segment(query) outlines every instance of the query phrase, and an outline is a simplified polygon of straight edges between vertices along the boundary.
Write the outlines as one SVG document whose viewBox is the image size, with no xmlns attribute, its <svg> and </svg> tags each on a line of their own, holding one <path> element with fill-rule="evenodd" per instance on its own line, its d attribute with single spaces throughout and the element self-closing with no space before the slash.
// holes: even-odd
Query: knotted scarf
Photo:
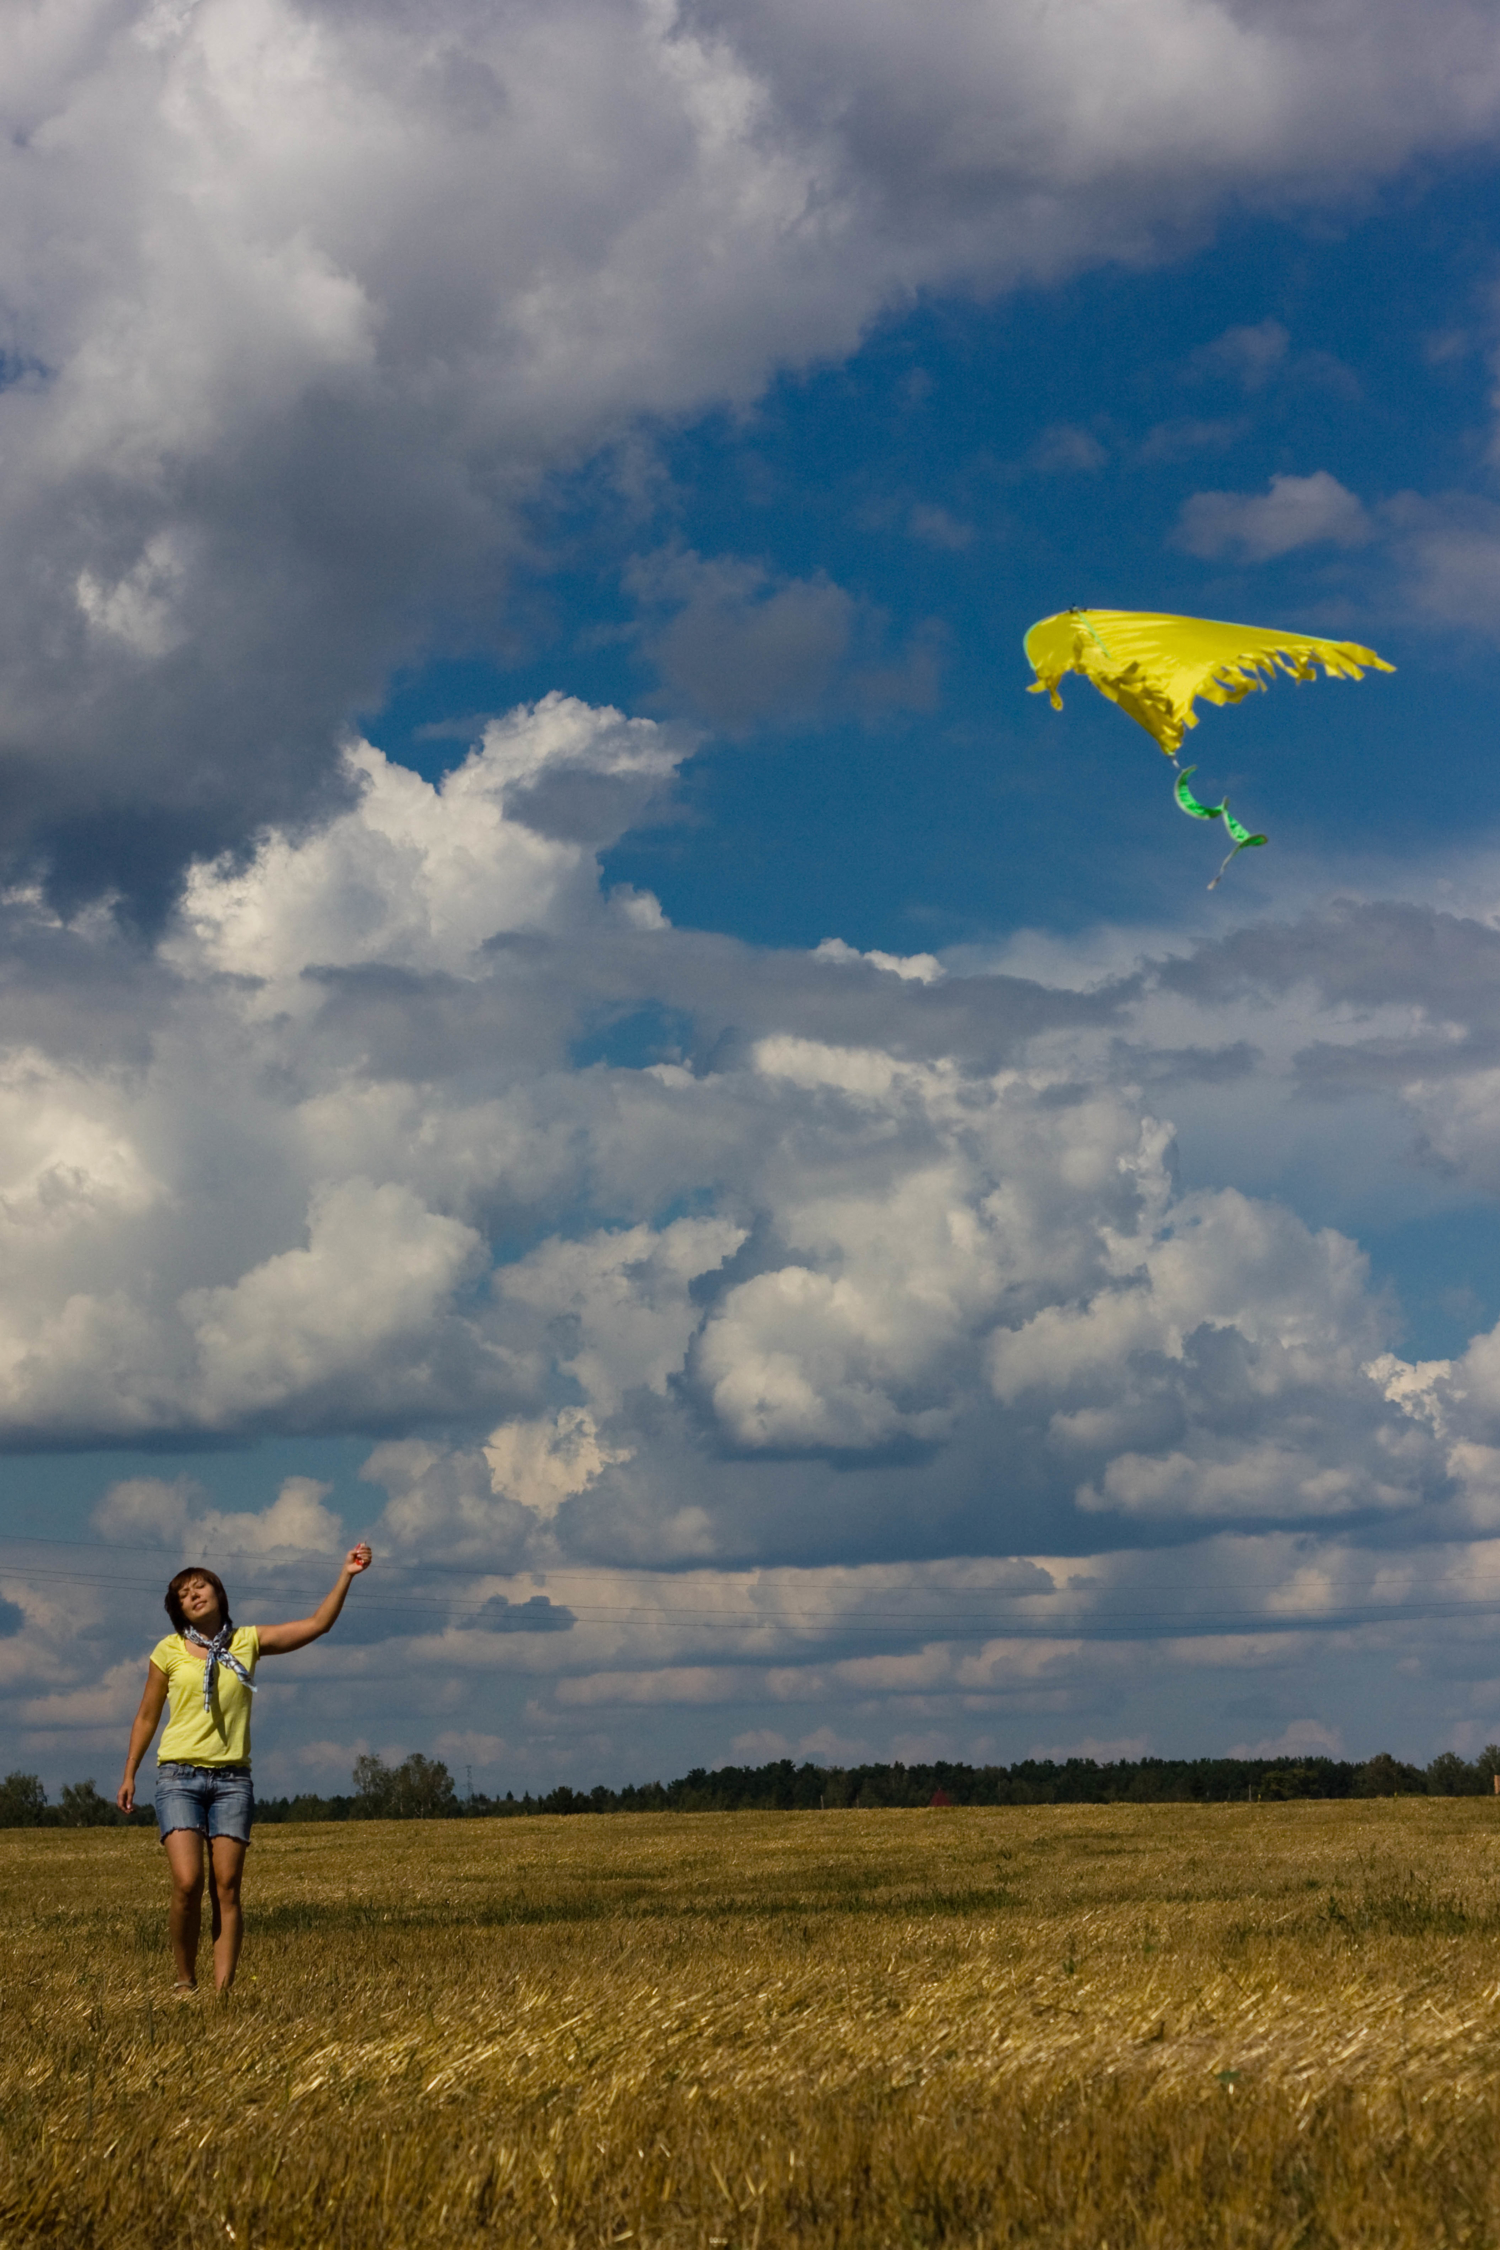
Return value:
<svg viewBox="0 0 1500 2250">
<path fill-rule="evenodd" d="M 191 1626 L 184 1627 L 182 1638 L 205 1651 L 203 1686 L 204 1712 L 210 1715 L 212 1710 L 215 1670 L 221 1663 L 235 1674 L 251 1693 L 255 1692 L 254 1684 L 241 1662 L 231 1652 L 232 1629 L 225 1624 L 210 1640 Z"/>
</svg>

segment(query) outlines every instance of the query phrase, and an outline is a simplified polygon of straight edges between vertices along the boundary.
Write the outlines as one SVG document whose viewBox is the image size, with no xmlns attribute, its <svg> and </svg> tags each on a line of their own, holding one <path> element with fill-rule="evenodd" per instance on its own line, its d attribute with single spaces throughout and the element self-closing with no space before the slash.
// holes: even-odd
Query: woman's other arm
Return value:
<svg viewBox="0 0 1500 2250">
<path fill-rule="evenodd" d="M 260 1654 L 270 1655 L 295 1651 L 329 1632 L 339 1616 L 352 1580 L 370 1566 L 371 1552 L 367 1544 L 362 1543 L 349 1551 L 336 1582 L 315 1613 L 307 1619 L 258 1628 Z"/>
<path fill-rule="evenodd" d="M 148 1664 L 147 1683 L 131 1731 L 123 1778 L 115 1800 L 119 1809 L 128 1814 L 134 1809 L 136 1772 L 154 1737 L 168 1694 L 168 1678 L 153 1662 Z"/>
</svg>

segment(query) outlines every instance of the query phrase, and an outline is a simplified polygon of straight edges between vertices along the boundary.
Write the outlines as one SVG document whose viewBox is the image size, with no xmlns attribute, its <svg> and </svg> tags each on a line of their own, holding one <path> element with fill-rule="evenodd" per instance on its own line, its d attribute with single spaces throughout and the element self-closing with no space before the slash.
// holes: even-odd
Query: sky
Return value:
<svg viewBox="0 0 1500 2250">
<path fill-rule="evenodd" d="M 261 1792 L 345 1789 L 357 1755 L 426 1753 L 485 1792 L 626 1783 L 734 1761 L 1479 1751 L 1500 1721 L 1500 768 L 1493 754 L 1500 605 L 1500 40 L 1473 0 L 1050 0 L 197 0 L 13 0 L 0 47 L 0 1768 L 114 1786 L 171 1570 L 210 1562 L 244 1623 L 305 1614 L 361 1534 L 377 1558 L 328 1641 L 263 1669 L 254 1727 Z M 1208 891 L 1223 845 L 1176 812 L 1159 752 L 1083 681 L 1028 697 L 1027 625 L 1070 604 L 1183 611 L 1353 638 L 1397 667 L 1206 710 L 1195 787 L 1271 837 Z"/>
</svg>

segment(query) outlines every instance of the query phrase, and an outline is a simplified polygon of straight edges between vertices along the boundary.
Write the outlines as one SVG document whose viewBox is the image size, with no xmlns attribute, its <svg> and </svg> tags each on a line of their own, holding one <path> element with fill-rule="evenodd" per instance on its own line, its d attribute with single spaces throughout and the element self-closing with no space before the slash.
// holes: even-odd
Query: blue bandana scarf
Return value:
<svg viewBox="0 0 1500 2250">
<path fill-rule="evenodd" d="M 251 1693 L 255 1692 L 254 1684 L 245 1668 L 230 1651 L 231 1633 L 227 1625 L 221 1627 L 211 1640 L 190 1626 L 184 1628 L 182 1638 L 205 1651 L 203 1686 L 204 1712 L 211 1715 L 216 1667 L 222 1664 L 234 1673 Z"/>
</svg>

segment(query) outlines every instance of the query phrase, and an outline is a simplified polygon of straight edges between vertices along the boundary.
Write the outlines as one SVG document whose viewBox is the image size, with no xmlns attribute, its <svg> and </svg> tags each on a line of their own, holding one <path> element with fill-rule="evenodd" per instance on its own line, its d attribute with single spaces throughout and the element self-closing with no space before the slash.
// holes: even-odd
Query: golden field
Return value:
<svg viewBox="0 0 1500 2250">
<path fill-rule="evenodd" d="M 227 2002 L 174 2000 L 165 1948 L 165 1867 L 150 1832 L 40 1830 L 0 1834 L 0 2242 L 149 2250 L 402 2245 L 874 2246 L 1038 2244 L 1094 2249 L 1500 2244 L 1500 1803 L 1408 1798 L 1352 1804 L 687 1815 L 262 1828 L 249 1858 L 242 1981 Z"/>
</svg>

